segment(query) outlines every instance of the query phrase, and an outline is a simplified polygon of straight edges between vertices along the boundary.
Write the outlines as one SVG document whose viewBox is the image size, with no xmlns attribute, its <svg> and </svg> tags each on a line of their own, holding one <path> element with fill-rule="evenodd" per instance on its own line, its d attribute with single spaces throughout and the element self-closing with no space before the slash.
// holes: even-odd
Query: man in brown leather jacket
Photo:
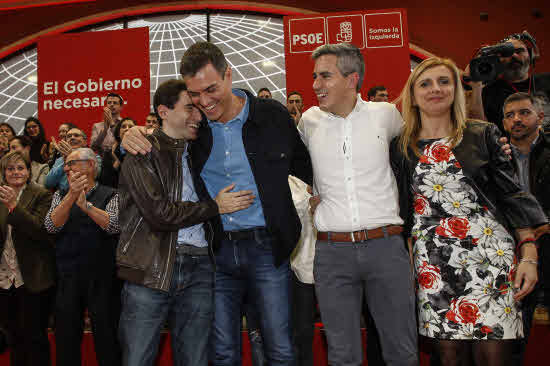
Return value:
<svg viewBox="0 0 550 366">
<path fill-rule="evenodd" d="M 153 365 L 159 345 L 161 329 L 167 319 L 171 328 L 174 365 L 207 366 L 207 347 L 213 313 L 213 291 L 214 269 L 209 256 L 213 256 L 211 224 L 207 221 L 221 214 L 238 211 L 249 207 L 255 198 L 250 191 L 229 192 L 235 185 L 224 187 L 213 200 L 209 198 L 200 177 L 192 175 L 187 147 L 190 140 L 196 139 L 201 117 L 200 113 L 192 104 L 182 80 L 169 80 L 159 86 L 154 97 L 154 110 L 162 120 L 162 127 L 154 131 L 148 138 L 154 148 L 146 155 L 130 155 L 125 159 L 120 176 L 120 221 L 122 230 L 117 255 L 120 277 L 126 280 L 123 290 L 119 334 L 123 351 L 123 366 Z"/>
</svg>

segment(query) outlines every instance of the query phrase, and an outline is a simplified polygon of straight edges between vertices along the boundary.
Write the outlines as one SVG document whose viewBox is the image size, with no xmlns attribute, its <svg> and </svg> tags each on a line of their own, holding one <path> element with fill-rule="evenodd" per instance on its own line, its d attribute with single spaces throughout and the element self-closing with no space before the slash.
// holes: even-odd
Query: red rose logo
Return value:
<svg viewBox="0 0 550 366">
<path fill-rule="evenodd" d="M 424 292 L 429 293 L 436 293 L 440 291 L 443 286 L 441 279 L 440 269 L 436 266 L 431 265 L 426 262 L 422 262 L 424 263 L 418 268 L 418 272 L 417 279 L 420 287 Z"/>
<path fill-rule="evenodd" d="M 491 328 L 487 326 L 482 326 L 480 330 L 481 330 L 482 333 L 487 334 L 491 333 L 493 332 L 492 328 Z"/>
<path fill-rule="evenodd" d="M 440 224 L 436 229 L 436 233 L 441 236 L 445 237 L 449 237 L 461 239 L 465 238 L 469 230 L 470 226 L 468 220 L 464 218 L 453 217 L 446 219 L 441 219 Z"/>
<path fill-rule="evenodd" d="M 415 194 L 415 198 L 414 207 L 416 213 L 422 215 L 428 215 L 430 214 L 430 210 L 429 204 L 427 200 L 424 196 L 417 194 Z"/>
<path fill-rule="evenodd" d="M 432 155 L 436 162 L 448 161 L 450 157 L 450 153 L 451 151 L 449 147 L 445 145 L 439 144 L 438 144 L 433 147 L 432 151 Z"/>
<path fill-rule="evenodd" d="M 450 321 L 460 324 L 475 324 L 481 319 L 481 314 L 475 300 L 467 297 L 461 297 L 457 299 L 455 299 L 451 302 L 450 309 L 446 314 L 446 318 Z"/>
</svg>

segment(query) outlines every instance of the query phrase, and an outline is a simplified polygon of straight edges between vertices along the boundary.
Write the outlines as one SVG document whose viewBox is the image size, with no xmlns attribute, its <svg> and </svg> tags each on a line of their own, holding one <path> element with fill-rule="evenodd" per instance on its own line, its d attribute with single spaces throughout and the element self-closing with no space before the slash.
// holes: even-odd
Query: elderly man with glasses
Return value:
<svg viewBox="0 0 550 366">
<path fill-rule="evenodd" d="M 71 128 L 65 136 L 65 140 L 70 148 L 66 148 L 58 150 L 63 155 L 56 160 L 48 174 L 45 181 L 45 187 L 49 189 L 58 189 L 63 192 L 67 192 L 69 185 L 64 168 L 64 161 L 69 154 L 76 149 L 87 147 L 87 136 L 80 128 Z M 96 156 L 98 163 L 98 169 L 101 170 L 101 159 L 98 154 Z"/>
<path fill-rule="evenodd" d="M 117 342 L 116 327 L 118 316 L 118 307 L 113 304 L 115 269 L 115 250 L 119 231 L 118 216 L 118 193 L 110 187 L 100 185 L 95 181 L 100 169 L 94 152 L 88 148 L 77 148 L 65 158 L 63 169 L 68 179 L 69 187 L 67 193 L 59 190 L 54 194 L 51 207 L 45 218 L 45 225 L 48 232 L 57 234 L 55 250 L 57 275 L 58 279 L 55 310 L 56 318 L 56 328 L 57 366 L 81 365 L 81 356 L 80 352 L 83 331 L 82 327 L 84 310 L 87 306 L 91 318 L 97 362 L 101 365 L 111 366 L 120 365 L 120 350 Z"/>
</svg>

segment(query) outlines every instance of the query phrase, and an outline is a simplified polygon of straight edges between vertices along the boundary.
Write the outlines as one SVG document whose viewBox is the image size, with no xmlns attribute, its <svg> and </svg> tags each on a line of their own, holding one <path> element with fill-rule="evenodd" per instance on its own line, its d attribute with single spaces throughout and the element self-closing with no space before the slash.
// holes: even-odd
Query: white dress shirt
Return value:
<svg viewBox="0 0 550 366">
<path fill-rule="evenodd" d="M 296 177 L 289 175 L 288 180 L 289 185 L 292 194 L 292 198 L 302 225 L 301 235 L 296 247 L 291 255 L 291 267 L 298 280 L 303 283 L 310 284 L 314 284 L 313 271 L 313 266 L 315 251 L 315 245 L 317 232 L 313 226 L 312 217 L 309 208 L 309 199 L 312 195 L 307 192 L 308 185 Z"/>
<path fill-rule="evenodd" d="M 321 202 L 315 211 L 314 224 L 319 231 L 348 232 L 365 229 L 372 229 L 391 224 L 400 225 L 404 223 L 399 215 L 398 194 L 397 186 L 389 158 L 389 147 L 391 140 L 399 134 L 403 121 L 399 112 L 393 104 L 382 102 L 364 102 L 359 95 L 357 102 L 352 112 L 345 118 L 323 111 L 318 107 L 312 107 L 303 114 L 298 127 L 302 139 L 309 150 L 313 167 L 315 192 L 320 193 Z"/>
</svg>

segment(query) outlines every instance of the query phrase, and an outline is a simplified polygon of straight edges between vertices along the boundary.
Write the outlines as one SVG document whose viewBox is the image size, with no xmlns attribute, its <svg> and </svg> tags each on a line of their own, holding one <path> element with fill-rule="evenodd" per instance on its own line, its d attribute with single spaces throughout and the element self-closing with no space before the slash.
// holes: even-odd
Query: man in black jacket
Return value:
<svg viewBox="0 0 550 366">
<path fill-rule="evenodd" d="M 235 183 L 238 190 L 250 190 L 259 198 L 247 209 L 231 214 L 224 214 L 214 220 L 214 241 L 221 246 L 216 255 L 215 300 L 215 315 L 212 342 L 215 352 L 214 365 L 240 365 L 240 334 L 242 298 L 247 294 L 259 313 L 265 352 L 269 364 L 290 365 L 294 363 L 291 339 L 289 294 L 290 274 L 289 257 L 299 239 L 301 227 L 288 184 L 288 175 L 293 174 L 309 184 L 312 180 L 311 162 L 307 151 L 297 132 L 294 121 L 284 106 L 274 100 L 260 100 L 245 90 L 231 89 L 232 71 L 220 49 L 207 41 L 193 44 L 184 54 L 180 70 L 192 101 L 208 117 L 209 125 L 202 125 L 198 132 L 198 138 L 189 149 L 194 171 L 202 177 L 211 197 L 220 188 Z M 147 153 L 151 145 L 142 137 L 139 128 L 125 134 L 123 146 L 131 152 Z"/>
<path fill-rule="evenodd" d="M 129 156 L 123 164 L 119 188 L 121 197 L 120 222 L 123 229 L 117 253 L 119 276 L 126 280 L 123 290 L 119 332 L 123 353 L 123 366 L 146 366 L 154 364 L 160 339 L 160 331 L 168 318 L 172 335 L 172 347 L 175 365 L 206 366 L 208 362 L 207 349 L 213 312 L 213 266 L 210 259 L 212 236 L 207 234 L 209 224 L 204 222 L 213 217 L 249 207 L 254 198 L 249 191 L 229 192 L 233 187 L 229 186 L 222 189 L 213 201 L 201 186 L 200 178 L 192 175 L 189 166 L 188 143 L 196 138 L 201 117 L 199 112 L 192 104 L 182 80 L 169 80 L 160 85 L 154 96 L 154 110 L 162 119 L 162 127 L 155 130 L 149 139 L 153 144 L 152 151 L 145 156 Z"/>
<path fill-rule="evenodd" d="M 513 147 L 520 184 L 524 190 L 528 191 L 534 195 L 548 217 L 550 213 L 550 195 L 547 190 L 550 183 L 550 136 L 544 133 L 541 128 L 544 117 L 544 113 L 536 98 L 526 93 L 519 92 L 511 95 L 505 100 L 503 110 L 503 127 L 510 135 L 510 141 Z M 548 230 L 548 224 L 538 229 L 540 236 L 537 241 L 539 245 L 539 271 L 542 275 L 538 285 L 542 291 L 546 305 L 550 304 L 550 246 L 550 236 Z M 525 337 L 516 356 L 515 364 L 521 365 L 532 323 L 534 310 L 537 304 L 537 291 L 533 291 L 530 295 L 525 298 L 522 303 L 524 330 Z"/>
</svg>

